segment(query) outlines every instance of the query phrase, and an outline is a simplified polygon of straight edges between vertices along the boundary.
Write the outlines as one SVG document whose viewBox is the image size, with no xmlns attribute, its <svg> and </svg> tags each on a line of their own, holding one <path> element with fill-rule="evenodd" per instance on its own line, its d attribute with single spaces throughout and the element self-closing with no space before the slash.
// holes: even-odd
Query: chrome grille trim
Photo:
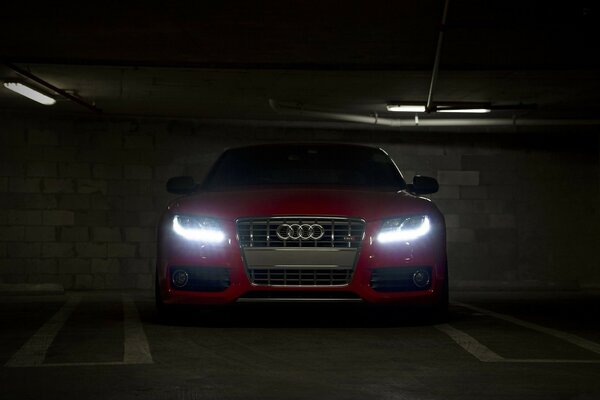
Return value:
<svg viewBox="0 0 600 400">
<path fill-rule="evenodd" d="M 328 217 L 318 216 L 290 216 L 284 217 L 242 218 L 237 220 L 237 229 L 238 239 L 241 247 L 310 247 L 359 248 L 364 236 L 365 221 L 357 218 Z M 280 224 L 318 224 L 324 227 L 325 233 L 320 240 L 306 239 L 294 239 L 282 240 L 277 237 L 276 230 Z"/>
<path fill-rule="evenodd" d="M 236 302 L 243 303 L 362 303 L 365 301 L 361 299 L 331 298 L 238 298 Z"/>
<path fill-rule="evenodd" d="M 307 286 L 320 287 L 327 286 L 327 287 L 347 285 L 350 281 L 354 270 L 348 269 L 301 268 L 266 268 L 262 269 L 254 268 L 249 270 L 250 277 L 252 282 L 257 285 L 295 287 L 309 287 Z"/>
</svg>

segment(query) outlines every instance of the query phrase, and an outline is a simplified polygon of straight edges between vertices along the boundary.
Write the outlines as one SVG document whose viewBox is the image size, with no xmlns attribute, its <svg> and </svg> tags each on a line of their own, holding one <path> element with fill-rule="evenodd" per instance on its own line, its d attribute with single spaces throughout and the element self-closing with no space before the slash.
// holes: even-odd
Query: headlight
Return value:
<svg viewBox="0 0 600 400">
<path fill-rule="evenodd" d="M 198 241 L 208 243 L 222 243 L 225 239 L 225 235 L 219 223 L 215 219 L 202 217 L 194 217 L 175 215 L 173 218 L 173 228 L 174 232 L 188 240 Z"/>
<path fill-rule="evenodd" d="M 431 230 L 429 217 L 421 215 L 422 216 L 412 216 L 401 218 L 392 219 L 385 221 L 377 236 L 377 240 L 382 243 L 386 243 L 398 241 L 407 241 L 416 239 L 425 235 Z"/>
</svg>

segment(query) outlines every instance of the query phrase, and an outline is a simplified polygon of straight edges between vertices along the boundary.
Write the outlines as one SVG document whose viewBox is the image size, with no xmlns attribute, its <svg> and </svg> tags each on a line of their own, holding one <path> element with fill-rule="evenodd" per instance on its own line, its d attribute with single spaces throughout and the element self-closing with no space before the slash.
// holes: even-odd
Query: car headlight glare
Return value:
<svg viewBox="0 0 600 400">
<path fill-rule="evenodd" d="M 176 215 L 173 218 L 173 231 L 188 240 L 209 243 L 222 243 L 225 239 L 225 235 L 219 223 L 215 219 L 202 217 L 195 217 Z"/>
<path fill-rule="evenodd" d="M 416 239 L 425 235 L 430 231 L 431 227 L 430 221 L 428 217 L 424 215 L 420 215 L 418 216 L 412 216 L 401 218 L 392 219 L 385 221 L 377 237 L 377 241 L 384 243 L 403 241 L 408 241 Z"/>
</svg>

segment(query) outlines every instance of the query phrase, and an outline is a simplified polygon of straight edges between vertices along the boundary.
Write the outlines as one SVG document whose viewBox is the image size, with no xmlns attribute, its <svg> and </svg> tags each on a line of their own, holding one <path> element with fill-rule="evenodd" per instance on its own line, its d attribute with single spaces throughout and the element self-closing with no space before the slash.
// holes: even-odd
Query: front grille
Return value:
<svg viewBox="0 0 600 400">
<path fill-rule="evenodd" d="M 344 286 L 349 284 L 352 278 L 357 256 L 364 234 L 365 222 L 359 219 L 335 217 L 309 216 L 298 217 L 281 217 L 245 218 L 237 220 L 237 233 L 249 279 L 253 284 L 261 286 L 310 287 Z M 290 232 L 291 226 L 296 231 Z"/>
<path fill-rule="evenodd" d="M 257 268 L 249 270 L 250 278 L 252 282 L 258 285 L 277 286 L 334 286 L 345 285 L 350 282 L 352 275 L 352 270 L 348 269 L 298 268 Z"/>
<path fill-rule="evenodd" d="M 272 218 L 245 218 L 237 221 L 237 229 L 239 241 L 242 247 L 319 247 L 342 248 L 359 248 L 364 235 L 365 221 L 358 219 L 330 217 L 274 217 Z M 289 239 L 283 240 L 277 236 L 277 229 L 282 224 L 295 225 L 310 225 L 317 224 L 323 227 L 323 235 L 318 239 Z"/>
</svg>

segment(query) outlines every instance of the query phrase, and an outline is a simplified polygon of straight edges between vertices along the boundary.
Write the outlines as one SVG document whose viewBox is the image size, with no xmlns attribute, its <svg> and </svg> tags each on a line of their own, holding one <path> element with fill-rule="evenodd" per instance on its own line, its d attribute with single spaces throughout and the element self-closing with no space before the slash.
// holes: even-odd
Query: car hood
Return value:
<svg viewBox="0 0 600 400">
<path fill-rule="evenodd" d="M 293 215 L 301 216 L 313 215 L 355 217 L 370 221 L 391 216 L 416 213 L 439 213 L 435 205 L 427 199 L 410 195 L 405 192 L 348 190 L 340 189 L 289 188 L 285 189 L 261 189 L 209 192 L 201 192 L 179 198 L 172 202 L 169 207 L 170 212 L 175 213 L 210 216 L 228 220 L 234 220 L 241 217 L 260 216 Z"/>
</svg>

